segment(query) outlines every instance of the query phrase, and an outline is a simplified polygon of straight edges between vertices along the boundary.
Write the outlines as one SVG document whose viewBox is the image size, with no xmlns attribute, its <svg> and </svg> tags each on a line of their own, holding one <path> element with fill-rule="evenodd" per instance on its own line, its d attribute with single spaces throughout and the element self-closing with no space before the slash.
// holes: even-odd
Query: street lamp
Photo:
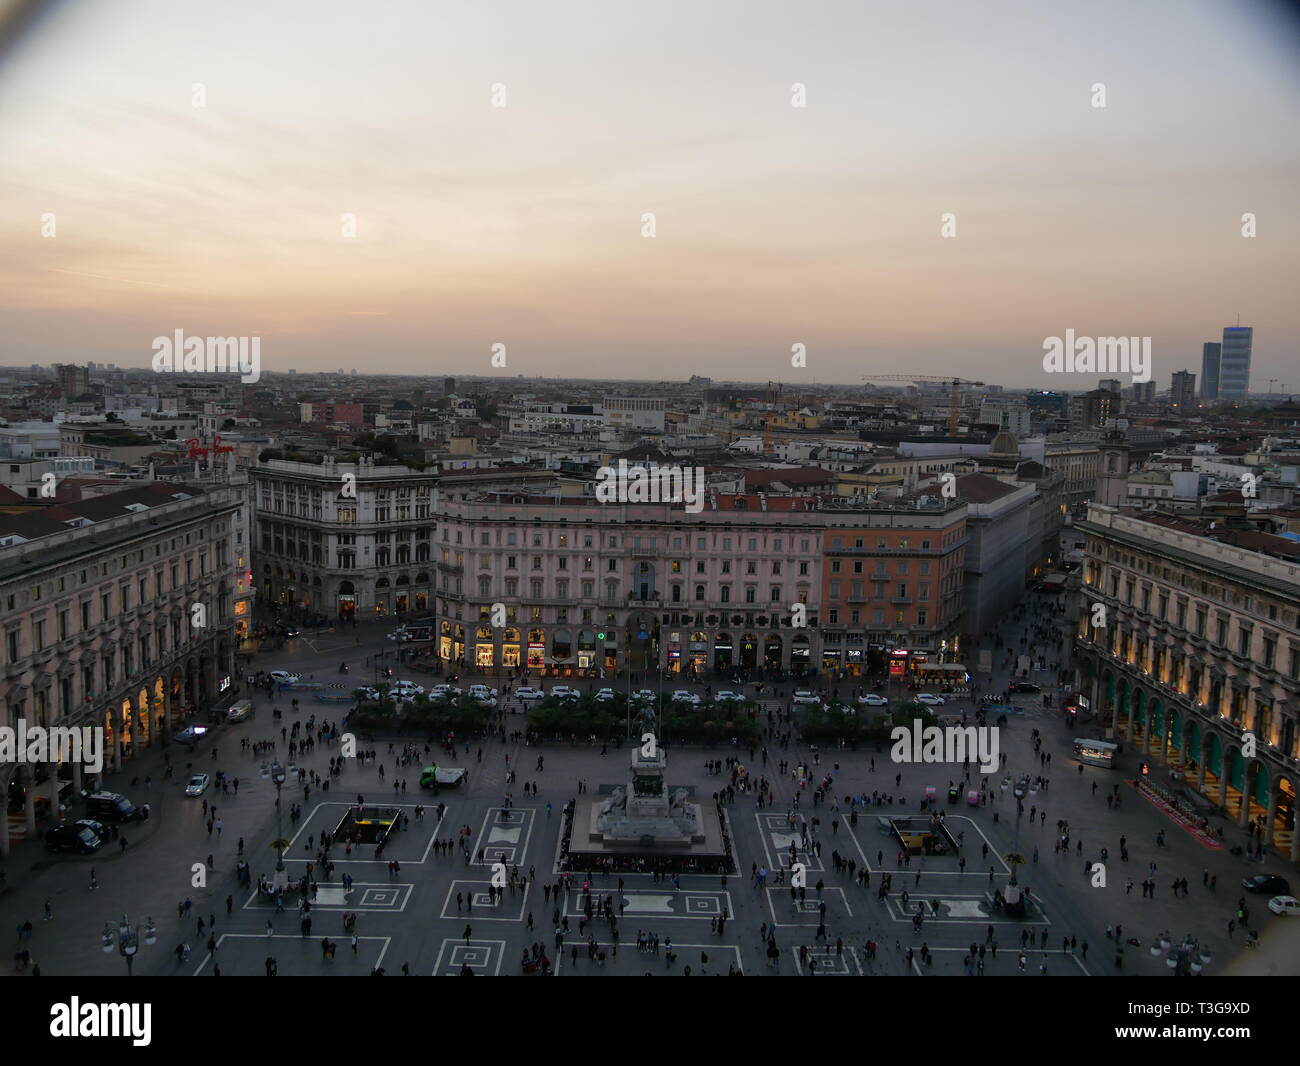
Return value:
<svg viewBox="0 0 1300 1066">
<path fill-rule="evenodd" d="M 126 962 L 128 978 L 133 975 L 133 960 L 139 949 L 139 938 L 138 929 L 131 926 L 128 917 L 123 915 L 119 928 L 118 946 L 120 953 Z M 110 930 L 106 925 L 105 940 L 105 951 L 111 950 L 111 945 L 109 940 Z M 150 930 L 153 923 L 150 919 Z"/>
<path fill-rule="evenodd" d="M 275 870 L 274 889 L 277 895 L 283 893 L 287 887 L 287 872 L 284 864 L 283 855 L 285 840 L 282 827 L 282 812 L 281 793 L 283 784 L 285 780 L 285 773 L 280 764 L 276 763 L 273 768 L 273 779 L 276 791 L 277 835 L 277 852 L 278 856 Z"/>
</svg>

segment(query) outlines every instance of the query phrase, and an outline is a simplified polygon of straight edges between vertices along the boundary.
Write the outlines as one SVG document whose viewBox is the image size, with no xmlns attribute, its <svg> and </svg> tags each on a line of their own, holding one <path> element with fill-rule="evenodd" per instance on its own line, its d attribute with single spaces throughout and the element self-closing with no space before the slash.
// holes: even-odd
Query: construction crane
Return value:
<svg viewBox="0 0 1300 1066">
<path fill-rule="evenodd" d="M 899 382 L 903 383 L 928 382 L 950 383 L 950 405 L 948 425 L 948 436 L 956 436 L 958 425 L 958 414 L 961 385 L 984 386 L 984 382 L 948 376 L 943 376 L 912 374 L 870 374 L 863 376 L 862 380 L 870 382 Z"/>
</svg>

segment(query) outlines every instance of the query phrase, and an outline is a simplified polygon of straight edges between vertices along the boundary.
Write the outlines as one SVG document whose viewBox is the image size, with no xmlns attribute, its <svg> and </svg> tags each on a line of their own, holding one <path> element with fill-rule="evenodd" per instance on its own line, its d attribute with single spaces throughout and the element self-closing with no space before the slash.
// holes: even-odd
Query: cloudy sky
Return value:
<svg viewBox="0 0 1300 1066">
<path fill-rule="evenodd" d="M 1239 316 L 1256 330 L 1254 388 L 1276 377 L 1300 392 L 1300 205 L 1300 49 L 1284 8 L 1253 0 L 1166 0 L 1162 2 L 661 0 L 651 5 L 609 0 L 349 0 L 116 0 L 60 4 L 17 42 L 0 72 L 0 364 L 89 360 L 147 367 L 154 336 L 171 333 L 261 335 L 265 370 L 353 368 L 416 373 L 490 373 L 491 345 L 506 344 L 507 374 L 851 382 L 868 372 L 954 373 L 1010 385 L 1088 387 L 1043 373 L 1043 338 L 1062 334 L 1151 336 L 1159 387 Z M 791 344 L 807 345 L 807 369 L 790 367 Z M 1259 236 L 1243 239 L 1241 216 L 1255 214 Z M 955 214 L 956 237 L 940 236 L 943 214 Z M 794 84 L 806 86 L 806 107 L 791 106 Z M 1105 108 L 1092 107 L 1095 83 L 1104 84 Z"/>
</svg>

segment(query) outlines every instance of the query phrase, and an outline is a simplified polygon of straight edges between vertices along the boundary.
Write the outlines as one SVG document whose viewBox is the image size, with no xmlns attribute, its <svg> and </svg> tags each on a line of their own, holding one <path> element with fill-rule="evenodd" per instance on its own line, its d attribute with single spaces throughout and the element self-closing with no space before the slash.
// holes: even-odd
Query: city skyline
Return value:
<svg viewBox="0 0 1300 1066">
<path fill-rule="evenodd" d="M 1280 6 L 1182 3 L 1151 26 L 1123 24 L 1127 8 L 1104 4 L 1084 18 L 1014 3 L 976 12 L 945 4 L 920 14 L 880 6 L 857 14 L 826 8 L 795 18 L 772 4 L 719 9 L 703 20 L 672 4 L 646 20 L 580 3 L 544 16 L 523 6 L 457 12 L 452 33 L 430 14 L 380 4 L 360 23 L 341 5 L 317 5 L 309 33 L 288 17 L 241 7 L 189 14 L 182 35 L 164 5 L 140 1 L 106 12 L 61 6 L 23 39 L 0 83 L 6 157 L 5 364 L 108 362 L 146 368 L 153 337 L 172 332 L 262 337 L 265 372 L 382 365 L 388 372 L 643 380 L 619 369 L 653 365 L 662 377 L 853 384 L 867 371 L 952 372 L 1034 388 L 1086 389 L 1105 376 L 1044 374 L 1043 339 L 1064 334 L 1152 337 L 1154 379 L 1196 367 L 1202 344 L 1239 316 L 1256 329 L 1251 381 L 1286 380 L 1299 324 L 1289 290 L 1300 227 L 1294 201 L 1297 73 Z M 1228 48 L 1253 56 L 1230 82 L 1205 78 L 1188 57 Z M 1237 166 L 1205 165 L 1205 145 L 1232 145 Z M 493 344 L 506 344 L 507 365 L 494 371 L 489 361 Z M 791 367 L 791 345 L 807 345 L 807 368 Z M 1259 235 L 1242 237 L 1243 214 L 1254 214 Z M 655 237 L 642 237 L 644 213 L 655 214 Z M 804 86 L 806 107 L 792 107 L 792 86 Z M 957 236 L 940 236 L 950 212 Z"/>
</svg>

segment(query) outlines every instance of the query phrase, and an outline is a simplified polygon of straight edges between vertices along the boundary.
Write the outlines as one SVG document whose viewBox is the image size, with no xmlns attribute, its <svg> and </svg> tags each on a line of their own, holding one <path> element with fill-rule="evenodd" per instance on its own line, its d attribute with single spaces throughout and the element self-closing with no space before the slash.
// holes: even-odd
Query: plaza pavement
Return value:
<svg viewBox="0 0 1300 1066">
<path fill-rule="evenodd" d="M 1040 773 L 1029 736 L 1038 727 L 1052 757 L 1050 790 L 1025 798 L 1048 813 L 1046 826 L 1015 821 L 1015 800 L 994 786 L 999 799 L 986 809 L 947 805 L 946 789 L 961 767 L 893 765 L 885 752 L 821 752 L 816 777 L 838 762 L 837 795 L 884 790 L 907 803 L 864 811 L 855 830 L 826 805 L 814 810 L 810 791 L 801 794 L 801 811 L 821 819 L 822 858 L 800 855 L 809 868 L 808 902 L 797 908 L 785 888 L 753 886 L 751 864 L 773 868 L 791 839 L 782 822 L 797 786 L 774 775 L 778 758 L 798 762 L 806 751 L 771 747 L 766 772 L 777 799 L 771 811 L 757 811 L 752 794 L 741 794 L 728 812 L 740 873 L 728 878 L 683 876 L 681 890 L 625 874 L 627 907 L 615 959 L 607 923 L 598 920 L 593 933 L 608 955 L 603 967 L 569 951 L 581 944 L 576 896 L 565 902 L 570 925 L 559 975 L 723 972 L 733 962 L 750 975 L 771 974 L 760 938 L 760 924 L 776 922 L 781 974 L 807 973 L 797 949 L 808 945 L 822 975 L 961 974 L 968 944 L 985 942 L 989 919 L 980 906 L 986 893 L 1009 880 L 1008 851 L 1040 856 L 1020 868 L 1020 877 L 1044 902 L 1043 914 L 992 922 L 999 955 L 985 957 L 985 975 L 1015 975 L 1021 930 L 1048 931 L 1047 949 L 1029 950 L 1025 975 L 1122 974 L 1166 975 L 1165 959 L 1152 957 L 1146 947 L 1160 930 L 1198 935 L 1214 956 L 1205 973 L 1298 973 L 1291 921 L 1268 914 L 1264 897 L 1247 898 L 1262 946 L 1248 951 L 1243 932 L 1227 937 L 1242 877 L 1262 869 L 1296 878 L 1278 859 L 1255 863 L 1207 849 L 1122 785 L 1123 809 L 1107 810 L 1105 794 L 1135 770 L 1132 753 L 1115 770 L 1086 766 L 1081 777 L 1070 753 L 1070 729 L 1035 696 L 1001 734 L 1009 774 Z M 51 857 L 32 842 L 18 846 L 6 867 L 11 887 L 0 899 L 0 929 L 32 920 L 31 952 L 45 974 L 120 975 L 124 960 L 99 948 L 103 926 L 127 914 L 134 925 L 155 918 L 158 943 L 141 947 L 134 969 L 140 975 L 260 974 L 272 954 L 282 976 L 369 972 L 375 964 L 396 975 L 405 962 L 413 975 L 515 974 L 525 946 L 540 940 L 554 962 L 554 928 L 541 885 L 554 881 L 561 808 L 583 778 L 593 789 L 627 782 L 628 748 L 601 756 L 599 746 L 484 744 L 481 765 L 475 743 L 453 763 L 470 769 L 468 786 L 441 794 L 448 808 L 440 830 L 433 812 L 401 834 L 383 861 L 335 852 L 336 879 L 350 872 L 357 891 L 345 902 L 338 886 L 322 885 L 309 938 L 302 938 L 295 909 L 278 915 L 235 885 L 236 842 L 242 835 L 254 876 L 274 869 L 274 787 L 258 773 L 261 760 L 239 752 L 239 738 L 267 739 L 272 733 L 271 698 L 260 696 L 251 721 L 221 728 L 194 753 L 171 745 L 174 778 L 162 782 L 162 750 L 149 750 L 105 785 L 153 806 L 150 824 L 125 830 L 130 844 L 124 856 L 109 846 L 92 858 Z M 304 839 L 334 825 L 345 803 L 361 791 L 369 803 L 437 804 L 416 786 L 421 762 L 404 770 L 408 792 L 393 792 L 393 757 L 377 742 L 388 776 L 381 784 L 375 767 L 351 763 L 329 793 L 312 789 L 301 824 L 288 827 L 287 803 L 302 800 L 301 789 L 285 787 L 288 867 L 296 876 L 310 856 Z M 942 860 L 923 860 L 895 873 L 891 899 L 876 902 L 879 874 L 895 868 L 895 847 L 876 829 L 877 814 L 915 812 L 926 785 L 934 785 L 952 825 L 966 828 L 966 872 Z M 383 646 L 382 626 L 368 631 L 301 637 L 273 656 L 256 656 L 252 669 L 288 667 L 334 682 L 340 657 L 353 664 L 350 683 L 363 683 L 360 657 Z M 669 781 L 707 798 L 726 781 L 704 772 L 705 760 L 735 754 L 750 766 L 748 751 L 668 747 Z M 207 834 L 200 800 L 181 795 L 189 767 L 240 778 L 239 796 L 208 791 L 224 824 L 221 836 Z M 526 892 L 487 907 L 488 864 L 500 849 L 536 879 Z M 445 840 L 468 824 L 474 849 L 488 848 L 485 865 L 437 855 L 428 846 L 435 836 Z M 940 914 L 915 934 L 897 896 L 905 888 L 913 898 L 940 899 Z M 638 928 L 673 938 L 677 963 L 636 952 Z M 833 848 L 871 869 L 871 885 L 864 890 L 830 868 Z M 1104 933 L 1108 922 L 1143 940 L 1142 948 L 1126 948 L 1120 972 Z M 1110 851 L 1108 886 L 1094 889 L 1081 870 L 1103 845 Z M 1152 860 L 1158 864 L 1155 900 L 1124 892 L 1125 878 L 1142 881 Z M 828 908 L 828 943 L 816 944 L 815 884 L 821 879 Z M 337 719 L 342 709 L 300 696 L 299 718 Z M 500 821 L 508 755 L 518 771 L 512 815 Z M 1070 821 L 1071 854 L 1060 858 L 1052 852 L 1056 820 Z M 217 956 L 210 958 L 195 919 L 216 915 Z M 322 773 L 335 749 L 319 746 L 298 764 Z M 191 887 L 192 865 L 214 857 L 206 888 Z M 1090 944 L 1086 962 L 1061 951 L 1063 935 Z M 356 954 L 341 925 L 344 910 L 358 912 Z M 711 934 L 709 921 L 725 907 L 731 916 L 721 937 Z M 925 943 L 933 963 L 907 962 L 904 952 Z M 1189 898 L 1175 900 L 1169 885 L 1179 875 L 1189 880 Z M 334 960 L 321 958 L 322 934 L 339 944 Z M 1118 862 L 1120 834 L 1128 835 L 1130 863 Z M 469 914 L 456 909 L 456 892 L 476 900 Z M 1202 870 L 1218 875 L 1217 893 L 1201 886 Z M 617 877 L 596 878 L 601 892 L 616 892 Z M 192 898 L 191 918 L 178 920 L 177 903 Z M 538 798 L 523 798 L 523 781 L 538 782 Z M 173 950 L 187 941 L 192 953 L 181 965 Z M 880 944 L 877 959 L 865 958 L 868 938 Z M 401 861 L 401 874 L 388 876 L 387 857 Z M 285 721 L 292 722 L 288 699 L 277 698 Z M 981 837 L 991 846 L 987 863 L 979 858 Z M 130 781 L 152 775 L 152 790 Z M 41 920 L 46 898 L 55 917 Z M 1227 826 L 1229 845 L 1243 835 Z M 1169 847 L 1154 846 L 1162 828 Z M 88 888 L 93 865 L 100 888 Z"/>
</svg>

